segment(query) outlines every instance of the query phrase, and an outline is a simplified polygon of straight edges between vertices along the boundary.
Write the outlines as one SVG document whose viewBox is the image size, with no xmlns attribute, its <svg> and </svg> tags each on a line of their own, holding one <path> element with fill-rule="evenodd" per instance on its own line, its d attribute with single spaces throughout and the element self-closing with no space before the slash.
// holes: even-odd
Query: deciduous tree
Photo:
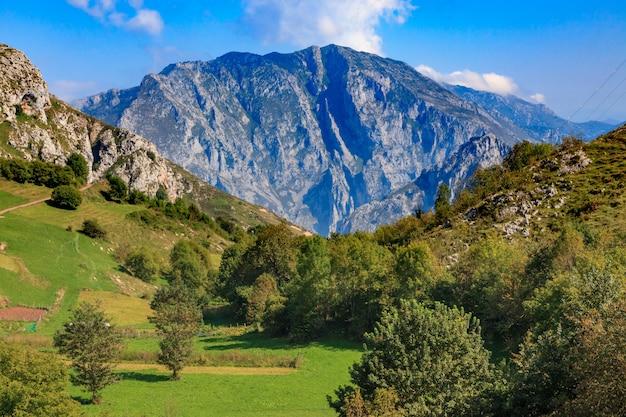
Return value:
<svg viewBox="0 0 626 417">
<path fill-rule="evenodd" d="M 55 355 L 38 352 L 28 347 L 9 345 L 0 340 L 0 415 L 5 416 L 37 417 L 41 416 L 74 417 L 82 416 L 79 403 L 71 398 L 67 390 L 69 378 L 65 364 Z"/>
<path fill-rule="evenodd" d="M 100 400 L 98 394 L 103 388 L 118 381 L 118 376 L 113 373 L 114 366 L 111 362 L 119 355 L 121 344 L 121 336 L 116 328 L 99 308 L 100 307 L 83 301 L 74 311 L 69 322 L 63 324 L 63 328 L 54 335 L 54 343 L 61 353 L 67 355 L 72 361 L 71 367 L 76 371 L 72 378 L 73 382 L 84 387 L 92 396 L 92 402 L 97 404 Z"/>
<path fill-rule="evenodd" d="M 171 379 L 176 380 L 180 379 L 179 373 L 187 363 L 193 352 L 193 340 L 201 325 L 202 317 L 195 292 L 180 281 L 174 281 L 169 285 L 163 286 L 156 293 L 151 303 L 151 307 L 155 314 L 148 319 L 155 324 L 157 333 L 162 338 L 159 344 L 160 350 L 158 361 L 172 371 Z"/>
<path fill-rule="evenodd" d="M 478 323 L 476 319 L 460 310 L 436 303 L 432 309 L 414 301 L 402 301 L 399 308 L 392 308 L 385 313 L 375 327 L 373 332 L 365 334 L 367 349 L 360 362 L 353 365 L 350 371 L 352 383 L 359 389 L 365 403 L 373 403 L 381 389 L 392 389 L 397 399 L 395 404 L 387 404 L 385 408 L 396 407 L 411 416 L 447 416 L 468 414 L 473 402 L 485 392 L 494 378 L 493 370 L 489 363 L 490 354 L 483 346 Z M 328 400 L 341 416 L 346 416 L 344 408 L 346 400 L 352 397 L 355 389 L 349 386 L 337 389 L 338 401 Z"/>
</svg>

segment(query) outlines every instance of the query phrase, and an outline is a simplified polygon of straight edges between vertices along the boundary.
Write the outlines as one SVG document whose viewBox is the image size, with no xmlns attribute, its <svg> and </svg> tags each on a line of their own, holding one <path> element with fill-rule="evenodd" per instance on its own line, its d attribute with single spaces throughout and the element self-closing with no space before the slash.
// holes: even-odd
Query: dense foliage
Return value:
<svg viewBox="0 0 626 417">
<path fill-rule="evenodd" d="M 75 174 L 71 167 L 58 165 L 52 163 L 39 160 L 28 161 L 17 159 L 0 159 L 0 175 L 8 180 L 23 183 L 30 183 L 45 186 L 49 188 L 54 188 L 63 185 L 73 185 L 82 182 Z"/>
<path fill-rule="evenodd" d="M 351 379 L 362 399 L 362 405 L 358 405 L 353 401 L 357 391 L 352 386 L 340 387 L 336 392 L 338 400 L 328 400 L 341 416 L 355 415 L 359 408 L 369 409 L 370 414 L 375 410 L 376 396 L 385 391 L 394 393 L 393 408 L 408 416 L 431 416 L 468 415 L 474 403 L 479 401 L 494 382 L 495 376 L 493 368 L 489 363 L 490 354 L 483 346 L 479 326 L 476 319 L 460 310 L 436 303 L 431 309 L 415 301 L 401 301 L 399 307 L 390 309 L 384 313 L 372 332 L 365 335 L 367 349 L 360 362 L 355 364 L 350 371 Z"/>
<path fill-rule="evenodd" d="M 37 417 L 50 416 L 81 417 L 80 404 L 72 399 L 67 390 L 69 378 L 66 365 L 58 358 L 49 353 L 42 353 L 24 346 L 9 345 L 0 340 L 0 415 L 5 416 Z"/>
<path fill-rule="evenodd" d="M 60 353 L 65 354 L 72 360 L 71 366 L 75 372 L 72 376 L 73 382 L 84 387 L 92 396 L 92 403 L 99 402 L 98 393 L 107 386 L 117 382 L 118 378 L 113 372 L 112 360 L 119 356 L 121 344 L 121 335 L 116 328 L 99 308 L 98 306 L 83 302 L 73 312 L 69 322 L 64 323 L 63 329 L 54 335 L 54 343 Z"/>
<path fill-rule="evenodd" d="M 79 207 L 82 202 L 82 196 L 80 191 L 76 187 L 68 185 L 61 185 L 54 189 L 51 195 L 51 202 L 54 206 L 65 209 L 69 209 L 73 210 Z"/>
<path fill-rule="evenodd" d="M 454 415 L 623 415 L 619 396 L 600 391 L 600 382 L 621 394 L 625 389 L 621 360 L 602 357 L 626 350 L 620 331 L 625 326 L 623 312 L 626 270 L 624 188 L 624 162 L 614 156 L 626 151 L 626 139 L 606 138 L 587 145 L 573 139 L 565 140 L 561 146 L 518 144 L 502 165 L 480 170 L 455 194 L 457 200 L 449 201 L 450 189 L 441 185 L 435 212 L 416 211 L 415 215 L 369 233 L 306 237 L 292 235 L 285 224 L 250 230 L 246 237 L 224 251 L 214 292 L 229 302 L 238 318 L 275 334 L 285 334 L 295 341 L 303 341 L 334 333 L 365 339 L 372 350 L 352 369 L 353 387 L 342 390 L 335 406 L 345 415 L 395 415 L 410 413 L 447 413 L 455 406 Z M 474 371 L 478 380 L 466 383 L 477 389 L 483 401 L 462 402 L 476 395 L 459 394 L 464 400 L 441 399 L 455 392 L 422 379 L 394 384 L 375 382 L 377 373 L 390 378 L 393 372 L 363 365 L 369 361 L 383 367 L 385 354 L 392 355 L 394 347 L 376 344 L 421 332 L 418 322 L 391 325 L 386 337 L 372 337 L 390 319 L 388 315 L 406 308 L 404 300 L 420 303 L 420 315 L 467 312 L 481 321 L 480 336 L 498 359 L 505 359 L 501 367 L 485 373 Z M 418 345 L 409 345 L 388 369 L 403 363 L 427 370 L 434 375 L 445 366 L 429 359 L 427 365 L 409 352 L 420 352 Z M 445 345 L 446 332 L 436 331 L 434 339 L 424 338 L 419 342 Z M 597 178 L 602 178 L 612 188 L 597 189 Z M 427 394 L 405 392 L 412 385 L 418 392 L 433 387 Z M 457 351 L 449 356 L 461 361 L 465 354 Z"/>
</svg>

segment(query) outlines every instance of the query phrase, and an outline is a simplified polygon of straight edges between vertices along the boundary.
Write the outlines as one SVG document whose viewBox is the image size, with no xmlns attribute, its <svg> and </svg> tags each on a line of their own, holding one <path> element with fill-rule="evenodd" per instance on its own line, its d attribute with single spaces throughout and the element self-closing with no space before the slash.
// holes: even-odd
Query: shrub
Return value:
<svg viewBox="0 0 626 417">
<path fill-rule="evenodd" d="M 159 260 L 156 254 L 145 247 L 133 249 L 127 256 L 124 263 L 125 268 L 138 278 L 145 282 L 151 283 L 156 282 L 159 276 L 160 266 Z"/>
<path fill-rule="evenodd" d="M 83 227 L 81 231 L 84 234 L 92 238 L 96 238 L 103 239 L 106 237 L 106 231 L 98 224 L 97 220 L 93 219 L 88 219 L 83 222 Z"/>
<path fill-rule="evenodd" d="M 108 175 L 107 180 L 110 188 L 109 195 L 110 199 L 114 201 L 122 202 L 122 201 L 126 200 L 127 196 L 128 190 L 126 183 L 118 176 L 114 175 Z"/>
<path fill-rule="evenodd" d="M 74 175 L 77 179 L 83 183 L 87 182 L 88 174 L 88 168 L 87 163 L 83 156 L 77 153 L 72 153 L 68 158 L 66 165 L 73 171 Z"/>
<path fill-rule="evenodd" d="M 66 185 L 62 185 L 55 188 L 52 193 L 51 197 L 51 201 L 54 206 L 65 209 L 75 209 L 79 207 L 82 202 L 82 196 L 79 190 L 73 186 Z"/>
<path fill-rule="evenodd" d="M 144 193 L 138 190 L 132 190 L 129 194 L 128 198 L 128 202 L 134 205 L 146 203 L 149 201 L 149 197 Z"/>
</svg>

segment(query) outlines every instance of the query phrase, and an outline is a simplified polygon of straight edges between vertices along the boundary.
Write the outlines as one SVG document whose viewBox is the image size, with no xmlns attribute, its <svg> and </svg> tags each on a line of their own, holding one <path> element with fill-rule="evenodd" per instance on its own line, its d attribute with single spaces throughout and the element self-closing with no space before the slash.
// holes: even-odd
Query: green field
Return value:
<svg viewBox="0 0 626 417">
<path fill-rule="evenodd" d="M 197 348 L 222 351 L 247 349 L 268 351 L 273 355 L 302 356 L 302 364 L 296 371 L 281 375 L 265 375 L 262 368 L 255 368 L 256 374 L 249 374 L 249 369 L 242 368 L 241 374 L 235 369 L 228 368 L 232 374 L 214 374 L 209 367 L 206 373 L 184 373 L 180 381 L 170 381 L 168 373 L 146 370 L 121 372 L 122 381 L 105 389 L 102 393 L 104 403 L 96 406 L 90 405 L 84 407 L 88 415 L 139 416 L 331 416 L 336 414 L 327 404 L 326 397 L 338 386 L 349 382 L 348 367 L 361 356 L 357 345 L 334 341 L 329 341 L 302 346 L 292 346 L 282 340 L 266 340 L 262 336 L 246 335 L 242 337 L 199 339 Z M 89 396 L 74 386 L 70 392 L 78 399 L 87 400 Z"/>
</svg>

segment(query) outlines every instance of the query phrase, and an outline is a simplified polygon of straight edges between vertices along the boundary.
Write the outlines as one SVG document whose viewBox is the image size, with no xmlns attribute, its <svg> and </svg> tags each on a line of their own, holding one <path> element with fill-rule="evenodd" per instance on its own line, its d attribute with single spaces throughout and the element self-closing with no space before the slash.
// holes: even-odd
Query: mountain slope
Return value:
<svg viewBox="0 0 626 417">
<path fill-rule="evenodd" d="M 474 90 L 466 87 L 448 85 L 449 89 L 465 99 L 475 103 L 482 107 L 493 117 L 504 122 L 520 127 L 525 135 L 536 141 L 554 143 L 566 136 L 575 136 L 587 141 L 591 140 L 617 127 L 607 123 L 593 121 L 582 123 L 575 123 L 559 117 L 543 104 L 533 104 L 514 96 L 503 96 L 488 92 Z"/>
<path fill-rule="evenodd" d="M 508 146 L 524 138 L 497 122 L 482 109 L 458 97 L 403 63 L 332 45 L 323 48 L 313 47 L 291 54 L 271 54 L 264 56 L 233 52 L 210 62 L 189 62 L 170 65 L 160 73 L 146 76 L 139 87 L 126 90 L 113 90 L 81 101 L 78 105 L 84 111 L 109 123 L 136 131 L 156 144 L 159 151 L 207 181 L 242 198 L 265 206 L 299 224 L 323 234 L 353 228 L 343 220 L 364 204 L 382 199 L 417 179 L 424 171 L 445 166 L 462 144 L 490 132 Z M 433 189 L 424 189 L 423 195 L 433 195 Z M 373 219 L 378 224 L 390 219 Z"/>
<path fill-rule="evenodd" d="M 165 189 L 171 202 L 178 198 L 194 201 L 213 215 L 220 215 L 235 220 L 245 227 L 255 224 L 280 222 L 280 218 L 265 210 L 235 198 L 205 183 L 158 154 L 154 144 L 127 130 L 113 127 L 80 112 L 49 94 L 47 86 L 39 71 L 22 52 L 0 43 L 0 157 L 21 158 L 28 160 L 37 159 L 64 165 L 71 153 L 80 153 L 87 162 L 90 182 L 100 181 L 108 174 L 118 175 L 128 184 L 129 188 L 154 196 L 159 188 Z"/>
</svg>

